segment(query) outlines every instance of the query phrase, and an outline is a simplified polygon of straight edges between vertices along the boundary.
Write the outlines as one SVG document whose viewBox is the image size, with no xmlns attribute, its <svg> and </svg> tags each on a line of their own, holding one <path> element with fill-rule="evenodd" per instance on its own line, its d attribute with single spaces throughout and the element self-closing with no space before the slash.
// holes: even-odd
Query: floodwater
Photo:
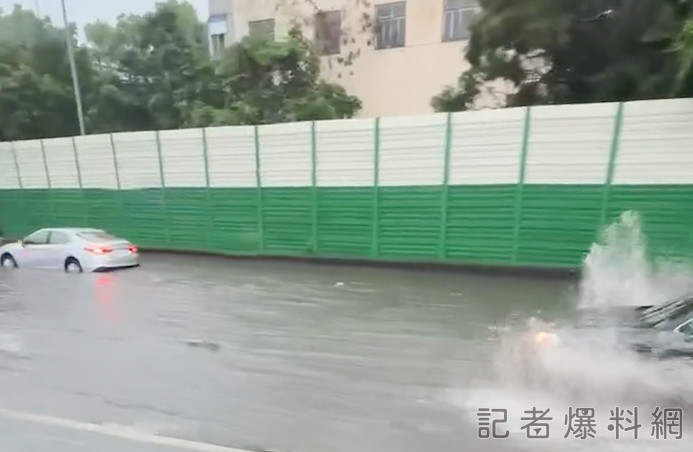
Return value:
<svg viewBox="0 0 693 452">
<path fill-rule="evenodd" d="M 626 358 L 594 360 L 564 356 L 560 367 L 574 365 L 576 382 L 590 380 L 594 386 L 591 399 L 573 400 L 548 388 L 523 388 L 512 377 L 520 371 L 501 359 L 502 334 L 507 324 L 536 315 L 566 319 L 578 303 L 608 302 L 603 295 L 622 300 L 624 292 L 664 294 L 665 290 L 684 290 L 692 279 L 679 269 L 646 274 L 640 255 L 627 255 L 616 267 L 609 267 L 613 254 L 595 248 L 583 284 L 564 280 L 402 270 L 145 254 L 142 268 L 102 274 L 69 275 L 60 271 L 0 270 L 0 450 L 68 452 L 97 450 L 139 452 L 187 450 L 229 452 L 234 448 L 257 451 L 316 452 L 365 452 L 577 450 L 650 450 L 683 451 L 690 442 L 684 431 L 682 439 L 651 439 L 650 407 L 641 406 L 639 440 L 629 440 L 626 432 L 618 441 L 607 428 L 609 410 L 624 399 L 610 399 L 612 389 L 599 390 L 600 378 L 607 375 L 612 386 L 621 378 L 646 378 L 686 379 L 685 368 L 659 373 Z M 596 438 L 583 440 L 565 438 L 564 417 L 570 407 L 594 407 L 597 413 Z M 509 421 L 499 429 L 510 431 L 506 439 L 478 439 L 478 407 L 507 409 Z M 528 439 L 518 420 L 533 408 L 551 409 L 553 419 L 549 439 Z M 591 367 L 585 376 L 577 372 Z M 611 286 L 599 276 L 605 274 Z"/>
</svg>

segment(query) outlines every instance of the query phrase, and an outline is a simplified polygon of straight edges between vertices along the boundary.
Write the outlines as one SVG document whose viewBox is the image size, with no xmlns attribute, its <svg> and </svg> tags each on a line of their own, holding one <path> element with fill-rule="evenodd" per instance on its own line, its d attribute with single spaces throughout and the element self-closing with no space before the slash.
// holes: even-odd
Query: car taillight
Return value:
<svg viewBox="0 0 693 452">
<path fill-rule="evenodd" d="M 96 254 L 106 254 L 112 252 L 112 250 L 110 247 L 102 246 L 89 246 L 84 249 L 87 251 Z"/>
<path fill-rule="evenodd" d="M 129 247 L 128 248 L 131 253 L 138 253 L 138 247 L 134 245 L 129 245 Z"/>
</svg>

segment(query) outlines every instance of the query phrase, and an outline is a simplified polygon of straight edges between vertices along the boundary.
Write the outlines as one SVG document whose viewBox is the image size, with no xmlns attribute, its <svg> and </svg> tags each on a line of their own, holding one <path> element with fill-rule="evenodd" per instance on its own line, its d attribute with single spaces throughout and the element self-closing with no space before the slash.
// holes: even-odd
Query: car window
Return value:
<svg viewBox="0 0 693 452">
<path fill-rule="evenodd" d="M 678 331 L 683 334 L 693 336 L 693 318 L 686 323 L 678 327 Z"/>
<path fill-rule="evenodd" d="M 112 241 L 117 240 L 117 238 L 103 231 L 88 231 L 84 232 L 79 232 L 78 236 L 86 240 L 91 242 L 95 242 Z"/>
<path fill-rule="evenodd" d="M 52 231 L 49 238 L 49 244 L 53 244 L 60 245 L 70 243 L 70 238 L 68 234 L 62 231 Z"/>
<path fill-rule="evenodd" d="M 47 243 L 49 231 L 38 231 L 32 234 L 31 234 L 24 239 L 24 243 L 28 245 L 34 245 L 45 244 Z"/>
</svg>

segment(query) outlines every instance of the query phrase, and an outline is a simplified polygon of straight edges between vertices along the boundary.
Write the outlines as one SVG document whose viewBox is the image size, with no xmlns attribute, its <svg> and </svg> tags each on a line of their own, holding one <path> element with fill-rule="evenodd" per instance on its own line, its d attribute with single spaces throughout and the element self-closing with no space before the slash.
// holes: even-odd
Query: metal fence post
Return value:
<svg viewBox="0 0 693 452">
<path fill-rule="evenodd" d="M 206 188 L 207 214 L 207 246 L 209 250 L 213 249 L 212 245 L 213 229 L 212 202 L 211 201 L 210 178 L 208 155 L 208 145 L 206 128 L 204 126 L 202 129 L 203 153 L 205 174 Z"/>
<path fill-rule="evenodd" d="M 80 164 L 79 161 L 78 151 L 75 137 L 73 136 L 72 135 L 71 139 L 73 147 L 74 156 L 77 174 L 78 180 L 78 182 L 80 189 L 83 189 L 83 183 Z"/>
<path fill-rule="evenodd" d="M 167 246 L 171 244 L 171 227 L 167 205 L 167 192 L 161 145 L 160 132 L 158 129 L 156 132 L 156 141 L 159 166 L 161 189 L 161 200 L 162 198 L 161 206 L 164 217 L 165 231 L 165 238 Z"/>
<path fill-rule="evenodd" d="M 614 125 L 611 143 L 610 145 L 609 158 L 603 191 L 601 211 L 600 216 L 600 233 L 606 224 L 612 184 L 613 180 L 620 142 L 620 138 L 623 120 L 623 116 L 624 106 L 623 102 L 619 102 L 614 117 Z"/>
<path fill-rule="evenodd" d="M 444 156 L 443 183 L 441 194 L 441 208 L 440 231 L 438 256 L 440 260 L 444 260 L 446 256 L 447 229 L 448 217 L 449 185 L 451 148 L 453 136 L 452 112 L 448 112 L 447 116 L 446 125 Z"/>
<path fill-rule="evenodd" d="M 112 132 L 109 135 L 112 152 L 114 167 L 117 188 L 120 192 L 121 188 L 121 184 L 119 171 L 119 167 L 117 158 L 117 154 L 114 139 Z"/>
<path fill-rule="evenodd" d="M 53 200 L 52 187 L 49 169 L 46 156 L 45 147 L 43 139 L 39 139 L 42 154 L 43 164 L 46 177 L 46 181 L 48 189 L 47 192 L 47 198 L 49 203 L 51 219 L 50 223 L 56 224 L 55 217 L 55 209 Z"/>
<path fill-rule="evenodd" d="M 312 187 L 311 200 L 312 198 L 312 239 L 311 248 L 313 254 L 317 254 L 318 248 L 318 203 L 317 180 L 317 146 L 316 125 L 315 121 L 312 121 L 311 126 L 311 149 L 312 171 L 311 179 Z"/>
<path fill-rule="evenodd" d="M 519 257 L 520 239 L 520 225 L 521 221 L 525 179 L 526 171 L 526 163 L 529 147 L 529 143 L 531 127 L 531 107 L 527 106 L 525 110 L 523 134 L 520 161 L 520 165 L 518 179 L 516 189 L 516 193 L 514 209 L 514 222 L 513 241 L 512 262 L 517 262 Z"/>
<path fill-rule="evenodd" d="M 74 136 L 71 137 L 78 180 L 78 182 L 81 194 L 85 225 L 91 224 L 89 222 L 90 217 L 89 212 L 87 197 L 84 189 L 82 176 L 76 140 Z"/>
<path fill-rule="evenodd" d="M 264 251 L 264 233 L 263 210 L 263 193 L 261 172 L 260 145 L 259 129 L 258 125 L 254 125 L 254 132 L 255 155 L 256 169 L 257 201 L 258 231 L 258 252 L 261 253 Z"/>
<path fill-rule="evenodd" d="M 130 231 L 127 228 L 129 224 L 129 221 L 127 221 L 128 213 L 125 208 L 125 204 L 123 198 L 117 155 L 117 153 L 113 134 L 109 132 L 109 137 L 110 141 L 113 159 L 115 179 L 116 179 L 116 191 L 117 201 L 119 205 L 120 209 L 120 214 L 119 218 L 127 220 L 123 226 L 123 234 L 129 234 Z"/>
<path fill-rule="evenodd" d="M 23 182 L 21 175 L 20 168 L 17 156 L 16 145 L 14 141 L 12 141 L 11 144 L 12 153 L 16 172 L 18 185 L 20 191 L 20 195 L 21 211 L 23 215 L 22 219 L 24 227 L 21 234 L 28 232 L 29 226 L 26 213 L 28 210 L 26 205 Z"/>
<path fill-rule="evenodd" d="M 372 231 L 371 256 L 376 259 L 379 255 L 379 219 L 380 215 L 379 196 L 379 174 L 380 140 L 380 117 L 376 117 L 374 124 L 374 142 L 373 165 L 373 203 L 372 222 L 373 220 Z"/>
</svg>

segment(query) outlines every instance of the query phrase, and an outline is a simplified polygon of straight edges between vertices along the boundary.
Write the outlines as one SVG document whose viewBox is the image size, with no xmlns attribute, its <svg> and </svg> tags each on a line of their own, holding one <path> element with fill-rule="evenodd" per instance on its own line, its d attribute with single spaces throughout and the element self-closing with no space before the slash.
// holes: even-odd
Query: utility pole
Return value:
<svg viewBox="0 0 693 452">
<path fill-rule="evenodd" d="M 39 17 L 40 17 L 40 0 L 35 0 L 36 10 L 36 16 Z"/>
<path fill-rule="evenodd" d="M 70 65 L 77 110 L 81 135 L 85 135 L 85 129 L 82 104 L 78 76 L 75 63 L 74 53 L 71 33 L 70 32 L 65 4 L 65 0 L 61 0 L 62 9 L 66 38 L 68 54 Z"/>
</svg>

